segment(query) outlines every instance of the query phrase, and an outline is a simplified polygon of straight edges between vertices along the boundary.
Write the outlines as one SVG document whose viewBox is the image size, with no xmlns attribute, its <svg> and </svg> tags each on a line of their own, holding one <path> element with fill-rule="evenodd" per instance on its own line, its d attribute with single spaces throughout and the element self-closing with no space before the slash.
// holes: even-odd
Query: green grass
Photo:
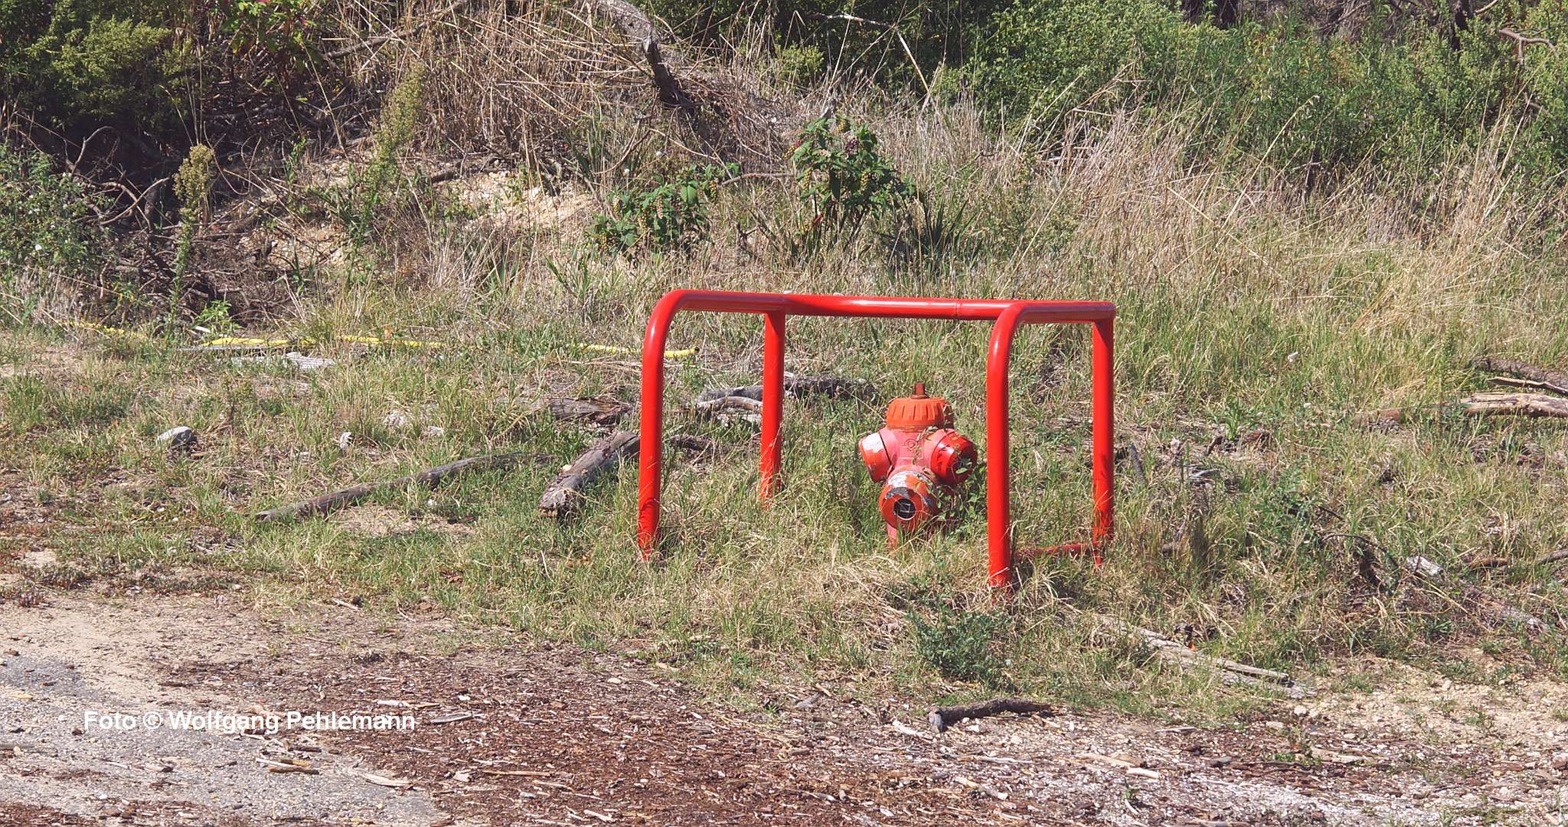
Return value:
<svg viewBox="0 0 1568 827">
<path fill-rule="evenodd" d="M 874 121 L 901 170 L 924 190 L 942 192 L 973 253 L 909 262 L 874 238 L 806 260 L 736 255 L 736 227 L 794 222 L 787 192 L 726 188 L 714 206 L 715 239 L 686 256 L 615 259 L 592 251 L 577 228 L 532 233 L 498 271 L 468 270 L 473 237 L 433 225 L 423 280 L 393 282 L 362 271 L 319 274 L 319 290 L 283 331 L 314 336 L 386 331 L 450 344 L 441 350 L 317 349 L 340 363 L 312 374 L 84 334 L 81 343 L 21 330 L 3 340 L 16 368 L 0 380 L 0 460 L 56 504 L 57 583 L 120 582 L 130 573 L 178 589 L 229 578 L 268 596 L 351 598 L 385 610 L 426 610 L 665 663 L 715 692 L 767 683 L 839 682 L 868 697 L 884 690 L 929 697 L 1010 691 L 1153 713 L 1224 718 L 1263 696 L 1165 666 L 1140 647 L 1096 632 L 1097 612 L 1167 633 L 1190 626 L 1201 651 L 1300 674 L 1355 654 L 1437 665 L 1457 679 L 1501 680 L 1453 662 L 1462 645 L 1480 644 L 1521 672 L 1568 673 L 1568 651 L 1551 610 L 1562 574 L 1528 563 L 1568 542 L 1562 466 L 1520 459 L 1561 457 L 1568 445 L 1561 423 L 1427 417 L 1387 431 L 1356 424 L 1356 412 L 1445 401 L 1484 386 L 1466 365 L 1483 352 L 1560 365 L 1567 350 L 1565 255 L 1542 235 L 1536 209 L 1471 169 L 1446 169 L 1431 187 L 1450 191 L 1451 212 L 1420 226 L 1382 196 L 1297 204 L 1268 182 L 1186 170 L 1182 136 L 1149 124 L 1101 135 L 1066 162 L 1033 155 L 982 131 L 974 114 L 956 108 L 931 116 L 884 115 Z M 675 287 L 901 294 L 1106 299 L 1118 302 L 1118 443 L 1136 446 L 1144 467 L 1121 465 L 1117 541 L 1101 571 L 1076 560 L 1042 561 L 1014 599 L 999 603 L 986 591 L 983 518 L 889 551 L 854 439 L 878 426 L 882 402 L 920 381 L 954 401 L 960 430 L 982 437 L 984 324 L 792 319 L 788 369 L 872 379 L 882 392 L 878 404 L 792 402 L 786 407 L 785 490 L 769 509 L 757 504 L 755 431 L 693 420 L 675 404 L 710 386 L 756 381 L 761 326 L 753 317 L 683 315 L 670 343 L 698 354 L 671 364 L 669 429 L 713 436 L 725 449 L 715 460 L 671 459 L 664 492 L 668 547 L 653 564 L 638 563 L 633 547 L 636 475 L 632 466 L 594 489 L 580 519 L 560 525 L 537 514 L 538 495 L 553 474 L 597 436 L 534 409 L 544 395 L 637 395 L 635 358 L 584 351 L 581 342 L 636 348 L 653 301 Z M 1014 370 L 1014 484 L 1019 540 L 1033 546 L 1083 538 L 1088 522 L 1088 347 L 1083 329 L 1032 329 L 1020 336 Z M 435 491 L 392 491 L 335 518 L 259 526 L 248 515 L 260 509 L 467 456 L 508 450 L 539 457 L 510 472 L 465 476 Z M 1478 609 L 1477 593 L 1542 617 L 1549 629 L 1529 636 Z M 152 436 L 179 423 L 201 435 L 195 456 L 169 456 Z M 1472 554 L 1504 555 L 1517 565 L 1471 575 L 1460 562 Z M 1444 576 L 1424 582 L 1402 567 L 1415 554 L 1444 566 Z M 1360 576 L 1358 549 L 1369 549 L 1382 588 Z"/>
</svg>

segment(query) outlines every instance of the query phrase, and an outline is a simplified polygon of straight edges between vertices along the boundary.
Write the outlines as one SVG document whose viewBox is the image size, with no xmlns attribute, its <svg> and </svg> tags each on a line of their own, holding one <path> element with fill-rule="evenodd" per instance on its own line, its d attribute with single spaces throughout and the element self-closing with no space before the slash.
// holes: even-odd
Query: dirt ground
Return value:
<svg viewBox="0 0 1568 827">
<path fill-rule="evenodd" d="M 1195 728 L 1101 712 L 987 718 L 936 735 L 924 724 L 925 711 L 891 699 L 874 709 L 820 686 L 781 700 L 778 714 L 738 714 L 699 700 L 663 672 L 614 655 L 467 635 L 437 620 L 378 618 L 355 608 L 330 604 L 258 611 L 227 596 L 110 598 L 77 595 L 25 606 L 14 600 L 0 606 L 0 825 L 332 825 L 833 824 L 1522 824 L 1565 824 L 1568 726 L 1550 714 L 1568 708 L 1568 692 L 1556 685 L 1525 684 L 1502 690 L 1448 684 L 1397 668 L 1375 693 L 1284 701 L 1269 714 L 1227 728 Z M 413 729 L 309 731 L 289 712 L 413 716 Z M 180 712 L 248 715 L 254 729 L 179 729 Z M 160 727 L 114 728 L 111 713 Z"/>
</svg>

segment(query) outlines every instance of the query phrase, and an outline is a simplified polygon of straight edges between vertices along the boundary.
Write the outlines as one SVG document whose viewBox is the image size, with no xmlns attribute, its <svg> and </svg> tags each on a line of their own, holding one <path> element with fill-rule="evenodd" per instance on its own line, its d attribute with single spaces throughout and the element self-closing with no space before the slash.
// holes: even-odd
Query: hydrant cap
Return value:
<svg viewBox="0 0 1568 827">
<path fill-rule="evenodd" d="M 886 420 L 887 427 L 897 430 L 917 431 L 929 428 L 950 426 L 953 419 L 952 408 L 944 398 L 925 396 L 923 383 L 917 385 L 913 395 L 892 400 L 887 411 Z"/>
</svg>

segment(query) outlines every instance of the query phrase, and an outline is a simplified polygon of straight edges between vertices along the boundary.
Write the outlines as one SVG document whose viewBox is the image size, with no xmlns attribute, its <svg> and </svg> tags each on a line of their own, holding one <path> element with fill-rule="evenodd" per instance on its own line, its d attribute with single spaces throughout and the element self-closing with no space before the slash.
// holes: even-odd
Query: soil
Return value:
<svg viewBox="0 0 1568 827">
<path fill-rule="evenodd" d="M 615 823 L 672 825 L 851 824 L 1546 824 L 1562 819 L 1564 771 L 1563 689 L 1545 684 L 1500 689 L 1448 684 L 1410 670 L 1394 673 L 1380 695 L 1337 694 L 1282 704 L 1259 718 L 1220 728 L 1193 727 L 1105 712 L 1061 709 L 1049 715 L 992 717 L 935 734 L 924 724 L 925 711 L 894 700 L 872 707 L 823 686 L 771 698 L 772 713 L 741 713 L 697 696 L 659 669 L 612 654 L 469 634 L 440 620 L 378 617 L 343 604 L 256 609 L 230 595 L 114 599 L 78 594 L 35 605 L 0 604 L 0 825 L 542 825 Z M 89 712 L 170 718 L 181 710 L 280 720 L 277 730 L 107 729 Z M 361 714 L 370 722 L 413 716 L 413 729 L 314 731 L 287 725 L 289 712 Z"/>
</svg>

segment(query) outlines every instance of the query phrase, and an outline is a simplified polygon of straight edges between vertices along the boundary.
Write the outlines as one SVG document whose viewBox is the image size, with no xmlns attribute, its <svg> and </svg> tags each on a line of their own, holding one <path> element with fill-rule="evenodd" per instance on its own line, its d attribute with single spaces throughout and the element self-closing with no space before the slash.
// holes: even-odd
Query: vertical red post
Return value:
<svg viewBox="0 0 1568 827">
<path fill-rule="evenodd" d="M 662 423 L 664 403 L 664 358 L 669 325 L 681 298 L 678 292 L 672 292 L 661 299 L 654 307 L 645 336 L 642 358 L 639 448 L 639 504 L 637 542 L 640 557 L 645 560 L 651 558 L 657 542 L 660 519 L 660 495 L 662 484 Z"/>
<path fill-rule="evenodd" d="M 994 325 L 990 339 L 987 364 L 986 439 L 989 585 L 995 588 L 1010 588 L 1012 576 L 1012 524 L 1010 510 L 1009 369 L 1013 340 L 1023 309 L 1023 305 L 1013 305 L 1001 313 Z"/>
<path fill-rule="evenodd" d="M 762 376 L 762 405 L 760 429 L 761 434 L 760 495 L 765 503 L 777 490 L 780 477 L 782 447 L 780 437 L 784 391 L 784 362 L 786 315 L 782 310 L 765 313 L 765 337 Z"/>
<path fill-rule="evenodd" d="M 1093 492 L 1096 512 L 1092 535 L 1095 562 L 1098 566 L 1103 562 L 1102 549 L 1113 539 L 1114 471 L 1115 454 L 1114 437 L 1114 370 L 1113 353 L 1114 317 L 1093 322 L 1092 345 L 1092 431 Z"/>
</svg>

